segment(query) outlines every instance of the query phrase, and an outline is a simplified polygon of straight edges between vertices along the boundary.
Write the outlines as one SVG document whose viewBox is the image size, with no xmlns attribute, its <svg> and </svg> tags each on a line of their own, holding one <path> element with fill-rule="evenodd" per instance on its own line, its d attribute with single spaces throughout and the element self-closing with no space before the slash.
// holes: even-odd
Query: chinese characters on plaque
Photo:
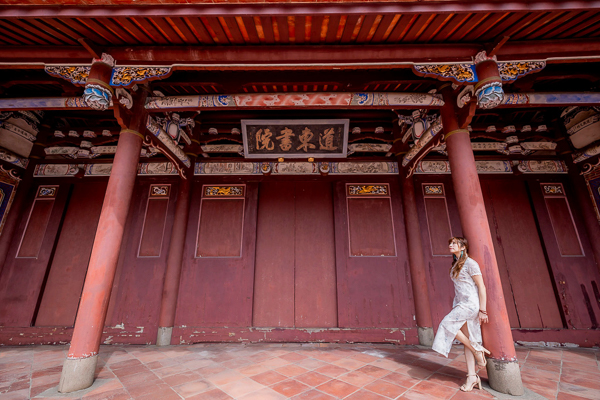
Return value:
<svg viewBox="0 0 600 400">
<path fill-rule="evenodd" d="M 347 148 L 349 119 L 342 120 L 241 120 L 245 154 L 246 158 L 275 158 L 282 157 L 286 158 L 329 157 L 333 158 L 346 157 Z"/>
</svg>

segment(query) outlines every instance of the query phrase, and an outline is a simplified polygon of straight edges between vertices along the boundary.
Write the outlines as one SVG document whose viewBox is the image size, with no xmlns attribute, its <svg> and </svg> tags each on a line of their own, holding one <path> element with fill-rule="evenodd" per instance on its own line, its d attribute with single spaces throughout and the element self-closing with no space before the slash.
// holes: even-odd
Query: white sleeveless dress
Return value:
<svg viewBox="0 0 600 400">
<path fill-rule="evenodd" d="M 468 328 L 470 343 L 476 351 L 483 351 L 482 342 L 481 330 L 478 318 L 480 306 L 478 288 L 471 276 L 481 275 L 480 267 L 476 261 L 468 257 L 457 278 L 450 276 L 454 284 L 455 290 L 455 295 L 452 311 L 444 317 L 439 326 L 431 349 L 447 357 L 453 342 L 459 330 L 466 323 Z"/>
</svg>

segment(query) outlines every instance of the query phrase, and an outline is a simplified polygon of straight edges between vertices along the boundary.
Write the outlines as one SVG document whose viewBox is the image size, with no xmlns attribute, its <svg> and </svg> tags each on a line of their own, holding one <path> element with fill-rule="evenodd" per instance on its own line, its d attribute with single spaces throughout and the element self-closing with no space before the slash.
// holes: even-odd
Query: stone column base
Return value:
<svg viewBox="0 0 600 400">
<path fill-rule="evenodd" d="M 58 392 L 63 393 L 68 393 L 88 388 L 93 384 L 98 355 L 93 355 L 95 356 L 79 359 L 66 359 L 64 364 L 58 389 Z"/>
<path fill-rule="evenodd" d="M 490 387 L 499 392 L 509 394 L 509 395 L 520 396 L 524 394 L 524 390 L 521 377 L 519 365 L 517 361 L 504 361 L 491 358 L 487 358 L 487 371 Z"/>
<path fill-rule="evenodd" d="M 432 347 L 434 336 L 433 328 L 429 327 L 418 327 L 418 334 L 419 344 L 425 346 Z"/>
<path fill-rule="evenodd" d="M 171 344 L 171 340 L 173 327 L 159 327 L 158 329 L 156 346 L 166 346 Z"/>
</svg>

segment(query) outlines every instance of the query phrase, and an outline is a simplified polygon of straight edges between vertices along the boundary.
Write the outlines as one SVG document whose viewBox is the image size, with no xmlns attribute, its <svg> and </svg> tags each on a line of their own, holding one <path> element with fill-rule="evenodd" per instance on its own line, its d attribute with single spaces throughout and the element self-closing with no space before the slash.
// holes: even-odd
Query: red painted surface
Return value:
<svg viewBox="0 0 600 400">
<path fill-rule="evenodd" d="M 564 317 L 569 328 L 597 328 L 600 317 L 600 305 L 597 293 L 600 282 L 600 275 L 594 261 L 593 254 L 589 240 L 586 236 L 581 235 L 585 230 L 580 211 L 574 207 L 570 207 L 573 219 L 565 219 L 559 224 L 553 223 L 539 181 L 530 181 L 528 185 L 540 231 L 542 240 L 550 265 Z M 585 256 L 565 256 L 561 254 L 560 247 L 556 237 L 563 237 L 565 231 L 569 232 L 575 229 L 579 235 L 582 248 Z M 573 202 L 571 186 L 563 181 L 563 186 L 566 193 L 566 200 L 570 206 Z"/>
<path fill-rule="evenodd" d="M 69 358 L 85 358 L 97 354 L 110 296 L 129 207 L 137 172 L 139 156 L 142 142 L 142 138 L 131 133 L 121 133 L 119 140 L 97 230 L 83 291 L 79 310 L 72 341 L 68 354 Z"/>
<path fill-rule="evenodd" d="M 492 229 L 495 248 L 511 326 L 517 328 L 562 328 L 563 325 L 552 283 L 524 182 L 516 181 L 512 179 L 486 179 L 482 184 L 489 224 Z"/>
<path fill-rule="evenodd" d="M 47 227 L 50 219 L 55 202 L 54 198 L 50 199 L 36 199 L 34 202 L 25 231 L 22 237 L 17 254 L 17 258 L 37 258 L 41 249 L 46 232 Z"/>
<path fill-rule="evenodd" d="M 196 257 L 242 257 L 242 246 L 245 200 L 242 198 L 227 198 L 225 199 L 203 199 L 202 204 L 199 227 L 197 236 Z"/>
<path fill-rule="evenodd" d="M 146 204 L 148 200 L 150 186 L 156 183 L 155 179 L 150 178 L 142 179 L 138 178 L 133 194 L 127 223 L 125 230 L 128 234 L 124 237 L 117 267 L 115 280 L 112 287 L 111 296 L 104 329 L 113 329 L 118 335 L 119 331 L 134 331 L 141 338 L 148 336 L 142 343 L 155 342 L 163 285 L 168 250 L 171 239 L 170 234 L 172 227 L 175 204 L 173 200 L 177 186 L 172 184 L 168 198 L 159 200 L 164 204 L 168 202 L 168 208 L 162 212 L 165 223 L 159 223 L 160 231 L 164 230 L 164 237 L 157 245 L 156 253 L 160 253 L 160 257 L 144 257 L 138 255 L 138 250 L 143 231 L 143 227 L 147 226 L 147 219 Z M 159 183 L 166 183 L 164 179 Z M 163 232 L 157 232 L 157 236 Z M 132 340 L 137 337 L 133 335 Z"/>
<path fill-rule="evenodd" d="M 246 192 L 242 241 L 242 257 L 194 257 L 196 248 L 200 214 L 202 181 L 194 184 L 186 242 L 175 321 L 175 325 L 211 327 L 227 326 L 234 327 L 246 327 L 252 325 L 252 307 L 256 230 L 256 213 L 258 189 L 256 184 L 246 184 Z M 206 183 L 214 184 L 216 179 Z M 225 230 L 230 227 L 220 226 Z"/>
<path fill-rule="evenodd" d="M 33 320 L 36 307 L 56 238 L 69 190 L 67 184 L 58 187 L 56 200 L 44 200 L 47 205 L 53 202 L 51 214 L 47 222 L 45 218 L 39 219 L 30 217 L 32 206 L 27 207 L 15 232 L 10 250 L 0 278 L 0 326 L 30 326 Z M 36 251 L 37 258 L 16 258 L 17 250 L 26 227 L 30 230 L 37 230 L 45 232 L 42 238 L 39 252 Z M 34 185 L 27 204 L 33 204 L 38 185 Z M 35 235 L 41 238 L 41 233 Z"/>
<path fill-rule="evenodd" d="M 410 273 L 414 298 L 414 302 L 417 326 L 422 327 L 433 327 L 429 297 L 429 293 L 426 276 L 427 272 L 423 254 L 423 246 L 421 238 L 421 229 L 418 219 L 418 213 L 415 195 L 415 186 L 413 177 L 402 179 L 402 190 L 403 206 L 409 261 Z"/>
<path fill-rule="evenodd" d="M 107 184 L 99 182 L 80 182 L 73 185 L 73 190 L 58 239 L 35 323 L 36 326 L 73 326 L 85 277 L 102 205 Z"/>
<path fill-rule="evenodd" d="M 179 287 L 185 240 L 189 217 L 192 173 L 187 173 L 187 179 L 180 179 L 179 189 L 176 201 L 175 212 L 170 238 L 170 242 L 166 268 L 162 294 L 159 318 L 159 327 L 172 327 L 174 323 Z"/>
<path fill-rule="evenodd" d="M 501 360 L 516 360 L 516 355 L 510 332 L 510 325 L 506 308 L 499 271 L 480 184 L 468 131 L 464 130 L 457 131 L 458 127 L 455 112 L 455 96 L 452 95 L 450 87 L 445 87 L 442 91 L 446 104 L 441 111 L 445 134 L 454 133 L 446 138 L 451 174 L 458 207 L 458 212 L 464 233 L 469 242 L 469 255 L 478 262 L 482 271 L 487 293 L 487 311 L 490 317 L 490 323 L 482 325 L 482 332 L 485 346 L 491 351 L 493 358 Z"/>
<path fill-rule="evenodd" d="M 391 205 L 390 198 L 347 198 L 349 242 L 351 256 L 370 256 L 374 257 L 381 256 L 397 256 L 396 250 Z"/>
<path fill-rule="evenodd" d="M 415 326 L 412 296 L 405 236 L 404 235 L 401 199 L 397 182 L 389 182 L 391 198 L 392 220 L 394 225 L 396 256 L 354 257 L 350 255 L 349 240 L 348 211 L 346 199 L 346 184 L 338 181 L 335 185 L 334 204 L 336 239 L 337 290 L 338 296 L 338 323 L 341 328 L 367 328 L 378 327 L 394 328 Z M 367 233 L 378 236 L 388 234 L 385 230 L 378 230 L 375 224 Z M 367 217 L 368 215 L 354 215 L 354 218 Z"/>
<path fill-rule="evenodd" d="M 163 241 L 165 234 L 165 226 L 169 202 L 169 198 L 158 198 L 154 199 L 150 198 L 148 201 L 145 216 L 144 225 L 139 246 L 139 257 L 159 257 L 161 253 Z"/>
<path fill-rule="evenodd" d="M 263 182 L 261 186 L 258 207 L 258 218 L 256 232 L 256 269 L 254 289 L 253 326 L 264 327 L 293 327 L 295 322 L 294 313 L 294 262 L 295 240 L 294 233 L 295 217 L 294 182 Z"/>
<path fill-rule="evenodd" d="M 334 230 L 333 219 L 333 203 L 331 182 L 297 182 L 295 190 L 295 219 L 294 228 L 295 242 L 294 261 L 295 265 L 294 288 L 295 302 L 294 306 L 295 328 L 312 328 L 337 327 L 337 309 Z"/>
</svg>

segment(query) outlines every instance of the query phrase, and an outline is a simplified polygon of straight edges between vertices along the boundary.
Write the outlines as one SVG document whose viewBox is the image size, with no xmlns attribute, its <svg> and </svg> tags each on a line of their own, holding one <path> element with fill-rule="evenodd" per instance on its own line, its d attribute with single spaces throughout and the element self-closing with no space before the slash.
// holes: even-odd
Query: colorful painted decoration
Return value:
<svg viewBox="0 0 600 400">
<path fill-rule="evenodd" d="M 0 159 L 5 161 L 9 163 L 24 169 L 27 168 L 29 161 L 28 159 L 21 157 L 18 156 L 4 149 L 0 148 Z"/>
<path fill-rule="evenodd" d="M 56 197 L 58 187 L 56 186 L 40 186 L 38 189 L 37 193 L 36 198 L 52 198 Z"/>
<path fill-rule="evenodd" d="M 438 195 L 443 196 L 444 192 L 443 185 L 424 185 L 423 188 L 424 195 Z"/>
<path fill-rule="evenodd" d="M 189 158 L 178 145 L 156 122 L 151 116 L 148 116 L 146 127 L 153 135 L 157 137 L 160 142 L 164 144 L 166 148 L 182 162 L 188 169 L 191 165 Z"/>
<path fill-rule="evenodd" d="M 75 85 L 85 85 L 88 78 L 91 67 L 89 66 L 46 66 L 45 71 L 49 74 L 53 76 L 59 77 L 69 81 Z"/>
<path fill-rule="evenodd" d="M 389 185 L 348 185 L 347 187 L 349 196 L 389 196 Z"/>
<path fill-rule="evenodd" d="M 478 173 L 484 174 L 513 173 L 512 166 L 510 161 L 498 160 L 489 161 L 479 160 L 475 162 Z M 415 174 L 451 174 L 449 161 L 435 161 L 423 160 L 418 163 L 414 171 Z"/>
<path fill-rule="evenodd" d="M 150 197 L 169 197 L 170 189 L 170 185 L 151 185 L 150 188 Z"/>
<path fill-rule="evenodd" d="M 518 168 L 519 171 L 525 174 L 565 174 L 568 172 L 566 164 L 562 161 L 554 160 L 523 160 L 519 161 Z"/>
<path fill-rule="evenodd" d="M 489 82 L 489 83 L 482 85 L 476 90 L 475 95 L 477 98 L 477 103 L 479 108 L 485 109 L 489 109 L 494 108 L 501 104 L 504 98 L 504 93 L 501 82 Z"/>
<path fill-rule="evenodd" d="M 171 73 L 171 68 L 169 67 L 134 66 L 119 66 L 113 68 L 113 72 L 111 80 L 111 86 L 127 86 L 137 82 L 145 82 L 166 77 Z"/>
<path fill-rule="evenodd" d="M 203 195 L 206 197 L 244 197 L 244 186 L 204 186 Z"/>
<path fill-rule="evenodd" d="M 563 195 L 565 194 L 563 188 L 561 184 L 542 184 L 542 190 L 545 196 L 546 195 Z"/>
<path fill-rule="evenodd" d="M 94 84 L 87 84 L 83 94 L 83 99 L 86 105 L 91 108 L 95 110 L 103 111 L 108 109 L 111 104 L 112 100 L 112 93 L 107 89 L 102 86 Z"/>
<path fill-rule="evenodd" d="M 3 169 L 0 169 L 0 235 L 1 233 L 7 216 L 13 201 L 19 181 L 8 173 Z"/>
<path fill-rule="evenodd" d="M 433 77 L 442 80 L 449 80 L 457 83 L 472 82 L 477 82 L 477 76 L 475 70 L 475 66 L 472 64 L 461 63 L 463 64 L 435 64 L 413 65 L 413 69 L 418 75 L 426 77 Z"/>
<path fill-rule="evenodd" d="M 526 75 L 530 73 L 538 72 L 545 68 L 547 62 L 543 61 L 513 61 L 509 62 L 498 62 L 498 68 L 500 76 L 504 82 L 508 83 L 512 82 L 518 78 Z"/>
</svg>

